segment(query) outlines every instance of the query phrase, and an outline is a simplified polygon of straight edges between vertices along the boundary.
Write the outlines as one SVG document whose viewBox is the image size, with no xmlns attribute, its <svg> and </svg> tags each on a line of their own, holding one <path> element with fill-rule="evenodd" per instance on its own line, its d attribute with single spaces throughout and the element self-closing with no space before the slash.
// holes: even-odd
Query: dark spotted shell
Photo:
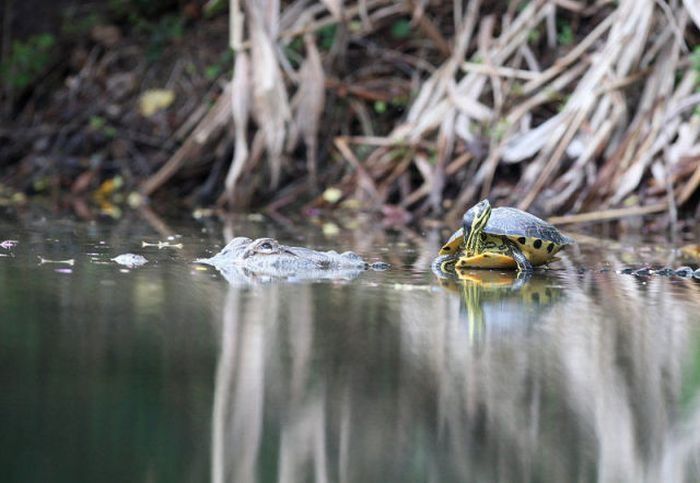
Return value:
<svg viewBox="0 0 700 483">
<path fill-rule="evenodd" d="M 553 242 L 558 245 L 564 246 L 574 243 L 574 240 L 562 234 L 557 228 L 543 220 L 531 214 L 515 208 L 509 207 L 494 208 L 484 231 L 489 234 L 511 236 L 519 236 Z"/>
<path fill-rule="evenodd" d="M 515 208 L 509 207 L 499 207 L 492 210 L 489 220 L 483 231 L 488 234 L 512 237 L 524 237 L 527 239 L 538 239 L 548 242 L 552 242 L 559 247 L 573 244 L 574 240 L 562 234 L 557 228 L 543 220 L 531 214 Z M 450 237 L 443 247 L 450 247 L 454 250 L 462 240 L 464 236 L 462 227 Z"/>
</svg>

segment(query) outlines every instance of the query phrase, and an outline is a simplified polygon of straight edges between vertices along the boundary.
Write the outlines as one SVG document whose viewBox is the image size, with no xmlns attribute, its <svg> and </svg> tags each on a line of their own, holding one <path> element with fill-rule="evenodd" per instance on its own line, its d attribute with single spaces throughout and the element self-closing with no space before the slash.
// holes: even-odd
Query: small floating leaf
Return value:
<svg viewBox="0 0 700 483">
<path fill-rule="evenodd" d="M 184 247 L 183 246 L 182 243 L 174 244 L 172 244 L 169 242 L 158 241 L 157 243 L 151 243 L 144 241 L 142 241 L 142 247 L 157 247 L 158 249 L 167 248 L 176 248 L 180 249 Z"/>
<path fill-rule="evenodd" d="M 118 256 L 112 259 L 115 263 L 131 268 L 137 267 L 148 263 L 148 260 L 144 257 L 140 255 L 136 254 L 127 253 Z"/>
<path fill-rule="evenodd" d="M 39 264 L 65 264 L 73 266 L 75 264 L 75 260 L 73 259 L 59 260 L 54 260 L 46 259 L 40 256 L 38 256 L 39 262 Z"/>
<path fill-rule="evenodd" d="M 7 250 L 11 249 L 18 244 L 18 241 L 14 240 L 6 240 L 1 242 L 0 243 L 0 248 L 6 249 Z"/>
</svg>

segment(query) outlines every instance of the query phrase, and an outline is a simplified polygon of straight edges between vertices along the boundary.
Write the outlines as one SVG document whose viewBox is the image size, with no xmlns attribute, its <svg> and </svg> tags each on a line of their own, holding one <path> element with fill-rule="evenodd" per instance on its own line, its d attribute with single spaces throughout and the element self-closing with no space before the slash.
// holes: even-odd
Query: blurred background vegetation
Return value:
<svg viewBox="0 0 700 483">
<path fill-rule="evenodd" d="M 700 31 L 700 7 L 692 0 L 355 0 L 190 0 L 110 0 L 102 3 L 83 0 L 7 0 L 2 8 L 0 64 L 0 204 L 22 204 L 37 196 L 72 208 L 86 218 L 102 212 L 117 216 L 121 206 L 153 202 L 155 206 L 198 207 L 310 214 L 335 211 L 376 213 L 393 224 L 428 219 L 454 222 L 471 203 L 488 195 L 493 202 L 514 205 L 560 222 L 594 220 L 655 213 L 649 228 L 683 227 L 696 217 L 700 198 Z"/>
</svg>

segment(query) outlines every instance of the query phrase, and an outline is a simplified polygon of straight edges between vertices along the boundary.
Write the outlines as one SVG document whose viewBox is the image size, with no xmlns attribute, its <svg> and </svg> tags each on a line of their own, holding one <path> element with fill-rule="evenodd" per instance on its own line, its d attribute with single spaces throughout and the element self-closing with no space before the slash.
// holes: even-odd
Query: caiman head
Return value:
<svg viewBox="0 0 700 483">
<path fill-rule="evenodd" d="M 243 251 L 240 257 L 243 260 L 256 256 L 260 257 L 275 256 L 289 256 L 296 257 L 297 255 L 287 247 L 281 244 L 276 240 L 272 238 L 259 238 L 249 243 Z"/>
<path fill-rule="evenodd" d="M 225 265 L 245 263 L 253 261 L 263 261 L 275 258 L 284 258 L 297 257 L 297 255 L 276 240 L 271 238 L 260 238 L 255 240 L 245 237 L 237 237 L 232 240 L 218 253 L 212 257 L 207 259 L 199 259 L 194 262 L 212 265 Z"/>
</svg>

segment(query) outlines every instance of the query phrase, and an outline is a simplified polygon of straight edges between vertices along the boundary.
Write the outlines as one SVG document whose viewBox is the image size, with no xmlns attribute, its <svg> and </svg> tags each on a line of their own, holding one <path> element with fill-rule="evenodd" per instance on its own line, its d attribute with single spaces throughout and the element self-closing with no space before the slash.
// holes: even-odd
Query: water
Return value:
<svg viewBox="0 0 700 483">
<path fill-rule="evenodd" d="M 673 251 L 639 243 L 621 244 L 580 237 L 580 245 L 520 288 L 510 273 L 474 272 L 464 284 L 439 281 L 428 269 L 444 233 L 384 232 L 363 223 L 336 231 L 333 225 L 307 226 L 242 219 L 221 224 L 211 220 L 168 223 L 151 216 L 95 224 L 27 215 L 0 221 L 0 238 L 20 241 L 13 249 L 0 251 L 0 347 L 0 463 L 4 482 L 150 481 L 321 482 L 603 481 L 698 481 L 700 471 L 700 282 L 660 277 L 641 278 L 615 273 L 622 268 L 648 263 L 686 265 Z M 325 249 L 353 249 L 369 259 L 382 259 L 394 265 L 389 272 L 366 272 L 354 280 L 230 285 L 215 270 L 190 264 L 195 257 L 209 256 L 234 235 L 274 236 L 285 242 Z M 105 261 L 126 252 L 143 254 L 150 262 L 140 268 L 128 269 Z M 142 247 L 142 241 L 182 244 L 182 248 Z M 74 260 L 74 264 L 39 263 L 39 259 Z"/>
</svg>

